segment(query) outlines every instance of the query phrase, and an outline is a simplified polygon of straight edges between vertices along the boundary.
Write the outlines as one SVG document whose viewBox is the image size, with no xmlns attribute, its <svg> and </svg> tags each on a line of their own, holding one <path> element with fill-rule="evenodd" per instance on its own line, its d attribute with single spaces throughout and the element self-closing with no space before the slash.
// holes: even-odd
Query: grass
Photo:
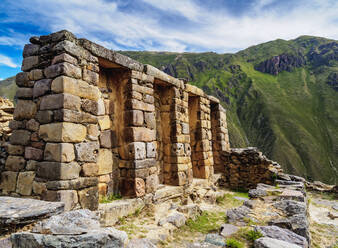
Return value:
<svg viewBox="0 0 338 248">
<path fill-rule="evenodd" d="M 116 200 L 122 199 L 122 196 L 119 194 L 109 194 L 111 195 L 104 196 L 101 198 L 99 202 L 102 203 L 110 203 Z"/>
<path fill-rule="evenodd" d="M 218 231 L 222 223 L 223 224 L 226 220 L 226 214 L 223 212 L 212 212 L 204 211 L 204 212 L 194 220 L 192 219 L 188 219 L 185 226 L 182 227 L 182 229 L 187 230 L 193 232 L 199 232 L 205 234 L 215 231 Z"/>
<path fill-rule="evenodd" d="M 230 248 L 243 248 L 244 246 L 245 245 L 241 242 L 233 238 L 230 238 L 226 240 L 226 246 Z"/>
<path fill-rule="evenodd" d="M 246 197 L 248 197 L 247 194 L 245 195 L 245 193 L 238 193 L 240 192 L 233 194 L 228 193 L 223 195 L 224 196 L 218 196 L 216 199 L 216 203 L 219 205 L 223 206 L 224 208 L 228 208 L 237 207 L 241 205 L 242 205 L 243 202 L 239 200 L 234 198 L 234 196 Z"/>
<path fill-rule="evenodd" d="M 254 242 L 257 239 L 263 237 L 263 234 L 261 232 L 253 230 L 249 230 L 246 234 L 247 240 Z"/>
</svg>

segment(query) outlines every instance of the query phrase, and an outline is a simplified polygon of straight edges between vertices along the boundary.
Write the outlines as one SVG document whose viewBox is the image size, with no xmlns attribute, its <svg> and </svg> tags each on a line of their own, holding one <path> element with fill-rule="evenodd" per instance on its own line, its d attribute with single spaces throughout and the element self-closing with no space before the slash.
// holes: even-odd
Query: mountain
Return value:
<svg viewBox="0 0 338 248">
<path fill-rule="evenodd" d="M 309 180 L 319 180 L 324 182 L 337 184 L 338 174 L 338 41 L 318 37 L 302 36 L 296 39 L 287 41 L 281 39 L 250 47 L 235 54 L 196 53 L 148 52 L 122 51 L 122 53 L 144 63 L 153 65 L 173 76 L 180 78 L 186 78 L 193 84 L 220 99 L 227 110 L 227 115 L 231 146 L 236 147 L 256 146 L 260 149 L 270 158 L 280 163 L 287 172 L 303 176 Z M 10 78 L 0 82 L 0 95 L 13 99 L 15 90 L 14 79 Z"/>
<path fill-rule="evenodd" d="M 279 162 L 287 172 L 303 176 L 310 180 L 319 180 L 324 182 L 337 184 L 338 174 L 338 41 L 318 37 L 302 36 L 296 39 L 287 41 L 280 39 L 250 47 L 235 54 L 199 53 L 143 52 L 127 51 L 122 53 L 144 63 L 153 65 L 173 76 L 180 78 L 186 78 L 193 84 L 220 99 L 227 111 L 231 147 L 257 146 L 270 158 Z"/>
</svg>

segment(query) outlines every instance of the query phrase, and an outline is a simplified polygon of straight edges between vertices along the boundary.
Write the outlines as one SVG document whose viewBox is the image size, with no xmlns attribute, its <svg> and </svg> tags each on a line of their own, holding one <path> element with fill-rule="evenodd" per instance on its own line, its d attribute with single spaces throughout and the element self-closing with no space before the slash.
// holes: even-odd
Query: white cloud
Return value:
<svg viewBox="0 0 338 248">
<path fill-rule="evenodd" d="M 286 39 L 292 39 L 304 34 L 328 37 L 338 39 L 337 19 L 338 1 L 322 0 L 310 0 L 302 1 L 287 10 L 273 9 L 274 0 L 256 0 L 253 8 L 244 15 L 239 16 L 233 15 L 224 10 L 210 10 L 192 0 L 174 0 L 170 1 L 162 0 L 141 0 L 156 9 L 184 17 L 189 25 L 184 26 L 179 23 L 165 23 L 159 15 L 144 12 L 140 9 L 126 12 L 119 9 L 117 3 L 108 2 L 104 0 L 60 0 L 46 3 L 46 0 L 18 0 L 9 2 L 15 10 L 19 9 L 30 14 L 20 15 L 11 14 L 11 21 L 31 23 L 47 30 L 56 31 L 63 29 L 67 29 L 79 36 L 88 38 L 109 48 L 118 50 L 125 46 L 131 49 L 181 51 L 204 51 L 233 52 L 255 44 L 279 38 Z M 0 44 L 11 44 L 17 41 L 4 37 L 0 37 Z"/>
<path fill-rule="evenodd" d="M 15 64 L 12 60 L 12 59 L 4 55 L 1 55 L 0 53 L 0 65 L 4 65 L 12 68 L 16 68 L 20 65 Z"/>
</svg>

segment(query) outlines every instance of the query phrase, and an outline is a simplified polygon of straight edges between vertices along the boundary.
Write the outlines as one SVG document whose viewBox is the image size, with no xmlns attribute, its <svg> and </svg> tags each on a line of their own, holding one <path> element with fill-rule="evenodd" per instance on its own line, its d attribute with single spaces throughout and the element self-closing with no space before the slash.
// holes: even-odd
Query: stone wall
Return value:
<svg viewBox="0 0 338 248">
<path fill-rule="evenodd" d="M 155 192 L 160 184 L 183 186 L 189 185 L 194 177 L 209 179 L 213 174 L 214 156 L 218 157 L 220 152 L 229 150 L 225 113 L 216 98 L 208 96 L 201 90 L 169 75 L 149 65 L 144 65 L 127 57 L 107 49 L 85 39 L 79 39 L 65 30 L 45 36 L 32 37 L 29 44 L 24 47 L 22 70 L 16 77 L 18 103 L 10 126 L 13 130 L 8 148 L 8 155 L 0 187 L 1 195 L 26 196 L 53 201 L 64 201 L 66 210 L 77 207 L 97 209 L 99 197 L 117 193 L 130 197 L 142 197 Z M 194 99 L 194 107 L 190 106 L 190 99 Z M 216 130 L 211 131 L 212 121 Z M 222 166 L 217 157 L 218 167 Z"/>
<path fill-rule="evenodd" d="M 221 152 L 221 159 L 223 162 L 225 171 L 222 184 L 227 187 L 240 190 L 251 189 L 256 187 L 258 183 L 262 183 L 270 185 L 274 184 L 275 179 L 276 179 L 279 172 L 282 172 L 281 168 L 279 164 L 266 158 L 258 149 L 253 147 L 247 148 L 233 148 L 228 152 Z"/>
</svg>

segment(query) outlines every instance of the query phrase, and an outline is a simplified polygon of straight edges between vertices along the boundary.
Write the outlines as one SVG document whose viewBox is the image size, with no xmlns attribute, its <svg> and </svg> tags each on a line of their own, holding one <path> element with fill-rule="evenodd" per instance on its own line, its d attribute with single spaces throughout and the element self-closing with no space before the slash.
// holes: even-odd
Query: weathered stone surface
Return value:
<svg viewBox="0 0 338 248">
<path fill-rule="evenodd" d="M 90 162 L 96 162 L 97 155 L 99 148 L 99 143 L 94 141 L 95 142 L 90 142 L 75 144 L 75 149 L 76 157 L 77 161 Z"/>
<path fill-rule="evenodd" d="M 303 237 L 287 229 L 282 228 L 275 226 L 258 226 L 254 228 L 256 229 L 254 230 L 261 232 L 265 238 L 266 237 L 281 240 L 287 242 L 298 245 L 304 248 L 308 248 L 308 243 L 306 239 Z"/>
<path fill-rule="evenodd" d="M 255 248 L 292 248 L 300 248 L 300 246 L 296 245 L 283 241 L 275 239 L 264 237 L 262 238 L 258 238 L 260 239 L 255 240 L 254 245 Z"/>
<path fill-rule="evenodd" d="M 144 239 L 134 239 L 130 240 L 130 241 L 127 246 L 127 248 L 156 248 L 157 246 L 148 239 L 142 238 Z"/>
<path fill-rule="evenodd" d="M 16 97 L 19 99 L 31 99 L 33 96 L 33 92 L 32 88 L 18 88 L 16 92 Z"/>
<path fill-rule="evenodd" d="M 86 163 L 82 165 L 82 172 L 83 176 L 89 176 L 87 177 L 97 176 L 98 174 L 99 169 L 96 163 Z"/>
<path fill-rule="evenodd" d="M 124 116 L 126 125 L 129 126 L 142 126 L 144 122 L 144 119 L 143 112 L 139 110 L 131 110 L 129 111 L 125 111 L 125 115 Z"/>
<path fill-rule="evenodd" d="M 50 110 L 63 108 L 65 109 L 76 110 L 80 110 L 81 102 L 80 97 L 65 93 L 62 93 L 60 94 L 47 95 L 42 98 L 40 105 L 40 110 Z"/>
<path fill-rule="evenodd" d="M 18 100 L 18 102 L 13 115 L 15 120 L 31 119 L 34 118 L 35 114 L 36 114 L 37 108 L 36 104 L 32 101 L 28 100 Z"/>
<path fill-rule="evenodd" d="M 43 79 L 38 81 L 34 84 L 33 93 L 33 97 L 36 98 L 40 96 L 42 96 L 46 94 L 46 93 L 50 91 L 51 83 L 51 79 Z"/>
<path fill-rule="evenodd" d="M 24 72 L 19 72 L 16 76 L 16 82 L 17 86 L 22 87 L 33 87 L 34 83 L 34 81 L 30 81 L 29 74 L 30 73 Z"/>
<path fill-rule="evenodd" d="M 101 130 L 106 130 L 111 128 L 111 121 L 109 117 L 110 116 L 105 115 L 107 116 L 100 117 L 98 120 L 99 125 Z"/>
<path fill-rule="evenodd" d="M 99 74 L 95 72 L 90 70 L 84 69 L 83 72 L 83 80 L 93 85 L 97 85 L 99 81 Z"/>
<path fill-rule="evenodd" d="M 30 57 L 25 57 L 22 62 L 22 65 L 21 70 L 24 71 L 28 71 L 33 68 L 39 65 L 39 56 L 28 56 Z"/>
<path fill-rule="evenodd" d="M 111 226 L 115 224 L 121 217 L 127 216 L 133 213 L 138 209 L 142 209 L 145 205 L 143 201 L 140 199 L 125 199 L 121 200 L 117 200 L 110 203 L 102 204 L 99 205 L 99 207 L 98 211 L 100 212 L 102 224 L 105 226 Z"/>
<path fill-rule="evenodd" d="M 273 204 L 274 207 L 283 211 L 289 216 L 296 215 L 294 214 L 305 213 L 306 211 L 306 203 L 292 200 L 281 200 L 283 201 L 278 201 Z"/>
<path fill-rule="evenodd" d="M 25 159 L 30 160 L 35 160 L 39 161 L 42 160 L 43 156 L 43 150 L 32 147 L 25 147 Z"/>
<path fill-rule="evenodd" d="M 26 128 L 29 130 L 35 132 L 33 131 L 38 131 L 39 127 L 39 123 L 34 119 L 32 119 L 26 122 Z"/>
<path fill-rule="evenodd" d="M 64 203 L 56 202 L 49 202 L 31 199 L 25 198 L 4 197 L 0 197 L 0 206 L 1 204 L 0 213 L 0 230 L 3 230 L 9 227 L 14 226 L 21 226 L 27 224 L 32 223 L 40 219 L 48 217 L 63 212 L 64 208 Z"/>
<path fill-rule="evenodd" d="M 44 77 L 43 72 L 43 70 L 39 69 L 33 69 L 35 70 L 31 70 L 29 73 L 29 76 L 30 80 L 35 81 L 42 79 Z"/>
<path fill-rule="evenodd" d="M 224 238 L 220 235 L 215 233 L 211 233 L 207 234 L 205 238 L 205 242 L 208 243 L 219 246 L 224 247 L 226 247 L 226 243 Z"/>
<path fill-rule="evenodd" d="M 17 183 L 16 192 L 22 195 L 27 196 L 31 195 L 32 191 L 32 184 L 35 176 L 35 172 L 29 171 L 25 171 L 27 172 L 20 172 L 18 176 Z"/>
<path fill-rule="evenodd" d="M 70 162 L 74 160 L 75 158 L 74 148 L 73 144 L 67 143 L 47 143 L 45 147 L 44 154 L 44 159 L 48 161 L 65 162 Z"/>
<path fill-rule="evenodd" d="M 15 191 L 16 187 L 17 174 L 18 174 L 17 172 L 7 171 L 3 172 L 2 172 L 1 176 L 1 180 L 0 189 L 4 190 L 3 191 L 3 193 L 6 192 L 11 192 Z M 0 210 L 1 212 L 1 208 Z"/>
<path fill-rule="evenodd" d="M 73 57 L 66 53 L 63 53 L 59 55 L 54 57 L 52 61 L 52 65 L 55 64 L 61 63 L 62 62 L 66 62 L 76 65 L 77 63 L 77 59 Z"/>
<path fill-rule="evenodd" d="M 227 216 L 229 223 L 244 222 L 244 219 L 247 218 L 248 218 L 248 214 L 251 212 L 250 208 L 247 207 L 242 205 L 242 206 L 232 209 L 228 210 L 227 212 Z"/>
<path fill-rule="evenodd" d="M 69 77 L 62 76 L 53 80 L 51 88 L 53 92 L 58 93 L 67 93 L 92 100 L 97 101 L 99 100 L 101 96 L 101 92 L 100 91 L 97 87 L 90 85 L 86 82 L 81 80 L 77 80 Z"/>
<path fill-rule="evenodd" d="M 130 159 L 134 159 L 138 160 L 145 159 L 146 157 L 146 144 L 143 142 L 133 142 L 129 144 L 128 145 L 128 149 L 129 157 Z"/>
<path fill-rule="evenodd" d="M 220 231 L 220 235 L 224 236 L 222 237 L 227 237 L 237 232 L 239 228 L 237 226 L 230 224 L 224 224 L 222 225 L 221 226 Z"/>
<path fill-rule="evenodd" d="M 67 211 L 71 210 L 71 209 L 75 208 L 78 203 L 78 195 L 76 190 L 60 190 L 56 191 L 48 190 L 44 193 L 43 198 L 44 200 L 58 202 L 62 202 L 66 205 L 64 205 L 64 210 Z"/>
<path fill-rule="evenodd" d="M 36 165 L 38 162 L 39 161 L 32 160 L 28 160 L 26 166 L 25 170 L 28 171 L 35 171 L 36 167 Z"/>
<path fill-rule="evenodd" d="M 98 157 L 97 157 L 98 175 L 100 175 L 107 174 L 112 172 L 113 164 L 113 156 L 112 152 L 108 149 L 99 149 Z"/>
<path fill-rule="evenodd" d="M 11 133 L 13 134 L 10 137 L 10 143 L 13 145 L 28 145 L 30 141 L 31 132 L 24 130 L 15 130 Z"/>
<path fill-rule="evenodd" d="M 140 197 L 144 196 L 146 192 L 145 187 L 145 181 L 141 178 L 135 178 L 134 182 L 134 186 L 136 197 Z"/>
<path fill-rule="evenodd" d="M 105 130 L 107 131 L 102 131 L 100 135 L 100 146 L 106 148 L 112 148 L 113 145 L 112 140 L 113 142 L 112 138 L 112 134 L 111 130 Z"/>
<path fill-rule="evenodd" d="M 46 188 L 49 190 L 63 190 L 67 189 L 76 190 L 85 188 L 93 186 L 97 186 L 98 182 L 98 179 L 95 177 L 81 177 L 79 178 L 70 180 L 58 181 L 48 181 L 46 184 Z"/>
<path fill-rule="evenodd" d="M 54 120 L 57 121 L 61 121 L 77 123 L 97 123 L 98 121 L 97 117 L 88 113 L 77 111 L 65 109 L 62 109 L 54 111 Z"/>
<path fill-rule="evenodd" d="M 72 64 L 66 62 L 62 62 L 64 63 L 55 64 L 48 67 L 44 70 L 44 73 L 47 78 L 54 78 L 58 76 L 63 75 L 76 78 L 80 78 L 82 77 L 82 73 L 81 68 L 78 67 Z"/>
<path fill-rule="evenodd" d="M 156 160 L 154 159 L 144 159 L 142 160 L 137 160 L 133 162 L 133 165 L 135 169 L 139 169 L 146 168 L 154 167 L 156 164 Z"/>
<path fill-rule="evenodd" d="M 167 222 L 172 224 L 179 228 L 180 227 L 184 225 L 186 221 L 186 219 L 184 215 L 183 214 L 176 211 L 166 217 Z"/>
<path fill-rule="evenodd" d="M 36 170 L 37 176 L 43 178 L 53 180 L 65 180 L 78 178 L 81 167 L 75 162 L 66 163 L 56 162 L 38 162 Z"/>
<path fill-rule="evenodd" d="M 82 208 L 86 208 L 92 210 L 97 210 L 97 209 L 99 205 L 98 187 L 89 187 L 91 188 L 86 188 L 80 191 L 78 191 L 79 198 L 79 202 L 80 202 Z"/>
<path fill-rule="evenodd" d="M 46 124 L 52 122 L 53 118 L 53 112 L 49 110 L 46 111 L 38 111 L 36 115 L 36 121 L 37 119 L 40 124 Z"/>
<path fill-rule="evenodd" d="M 156 191 L 159 185 L 159 179 L 157 174 L 153 174 L 149 176 L 146 179 L 146 193 L 152 193 Z"/>
<path fill-rule="evenodd" d="M 156 156 L 156 143 L 154 142 L 149 142 L 146 144 L 147 158 L 155 158 Z"/>
<path fill-rule="evenodd" d="M 16 145 L 8 144 L 7 149 L 8 154 L 13 155 L 23 155 L 24 151 L 24 146 Z"/>
<path fill-rule="evenodd" d="M 38 54 L 40 47 L 39 45 L 33 44 L 25 44 L 23 52 L 23 56 L 24 58 L 27 57 L 31 56 L 36 55 Z"/>
<path fill-rule="evenodd" d="M 162 202 L 167 200 L 170 199 L 179 197 L 183 195 L 183 187 L 175 186 L 167 186 L 163 188 L 156 191 L 153 197 L 153 201 L 156 202 Z"/>
<path fill-rule="evenodd" d="M 19 156 L 8 156 L 6 161 L 5 168 L 6 170 L 11 171 L 18 171 L 23 170 L 26 164 L 26 160 L 23 157 Z"/>
<path fill-rule="evenodd" d="M 249 194 L 248 192 L 250 198 L 257 198 L 267 196 L 267 191 L 263 189 L 253 189 L 249 190 Z"/>
<path fill-rule="evenodd" d="M 82 103 L 82 105 L 81 106 L 84 111 L 91 113 L 95 115 L 104 115 L 105 113 L 105 108 L 104 103 L 102 99 L 97 100 L 99 101 L 88 100 L 90 99 L 85 99 Z"/>
<path fill-rule="evenodd" d="M 136 142 L 141 141 L 146 142 L 155 141 L 156 139 L 156 132 L 157 131 L 142 127 L 127 127 L 129 128 L 125 128 L 125 132 L 126 140 L 132 142 Z"/>
<path fill-rule="evenodd" d="M 39 135 L 42 139 L 48 142 L 81 142 L 85 139 L 87 130 L 86 127 L 80 124 L 76 124 L 72 123 L 63 122 L 61 123 L 57 123 L 45 124 L 40 126 Z"/>
<path fill-rule="evenodd" d="M 88 138 L 91 140 L 98 140 L 98 135 L 99 137 L 100 133 L 98 126 L 93 124 L 89 124 L 87 127 Z M 101 143 L 101 140 L 100 141 Z"/>
<path fill-rule="evenodd" d="M 42 182 L 39 182 L 33 181 L 32 185 L 32 189 L 34 194 L 41 195 L 45 193 L 47 191 L 46 184 Z"/>
</svg>

